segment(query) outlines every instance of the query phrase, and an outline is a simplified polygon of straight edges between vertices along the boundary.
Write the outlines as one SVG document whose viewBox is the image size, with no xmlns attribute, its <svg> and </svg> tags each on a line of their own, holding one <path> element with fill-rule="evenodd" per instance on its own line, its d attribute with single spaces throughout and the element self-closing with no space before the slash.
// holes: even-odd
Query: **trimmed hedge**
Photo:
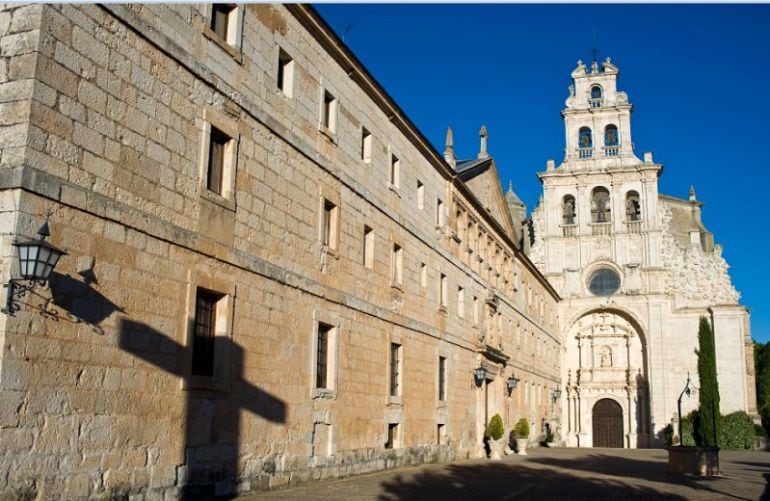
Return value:
<svg viewBox="0 0 770 501">
<path fill-rule="evenodd" d="M 750 449 L 753 445 L 755 433 L 754 424 L 750 416 L 746 412 L 738 411 L 727 415 L 722 418 L 719 442 L 720 447 L 728 449 Z"/>
</svg>

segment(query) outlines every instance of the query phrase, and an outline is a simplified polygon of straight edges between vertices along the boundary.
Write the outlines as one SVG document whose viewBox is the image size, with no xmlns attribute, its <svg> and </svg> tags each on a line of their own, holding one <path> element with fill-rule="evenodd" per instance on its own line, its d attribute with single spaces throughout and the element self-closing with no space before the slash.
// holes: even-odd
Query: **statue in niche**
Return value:
<svg viewBox="0 0 770 501">
<path fill-rule="evenodd" d="M 604 346 L 601 351 L 600 358 L 600 367 L 612 367 L 612 352 L 610 347 Z"/>
</svg>

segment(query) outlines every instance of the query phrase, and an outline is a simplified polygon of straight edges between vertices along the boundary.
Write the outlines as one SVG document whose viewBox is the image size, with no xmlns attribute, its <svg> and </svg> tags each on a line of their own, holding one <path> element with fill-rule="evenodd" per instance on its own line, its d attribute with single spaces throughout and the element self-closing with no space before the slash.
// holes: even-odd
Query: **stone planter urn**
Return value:
<svg viewBox="0 0 770 501">
<path fill-rule="evenodd" d="M 526 449 L 528 444 L 528 438 L 517 438 L 516 441 L 517 454 L 520 455 L 527 455 Z"/>
<path fill-rule="evenodd" d="M 675 473 L 693 474 L 700 476 L 720 476 L 719 463 L 719 447 L 673 446 L 668 449 L 668 472 Z"/>
<path fill-rule="evenodd" d="M 488 443 L 490 448 L 490 460 L 499 460 L 502 458 L 502 454 L 505 446 L 505 441 L 502 439 L 494 440 L 490 439 Z"/>
</svg>

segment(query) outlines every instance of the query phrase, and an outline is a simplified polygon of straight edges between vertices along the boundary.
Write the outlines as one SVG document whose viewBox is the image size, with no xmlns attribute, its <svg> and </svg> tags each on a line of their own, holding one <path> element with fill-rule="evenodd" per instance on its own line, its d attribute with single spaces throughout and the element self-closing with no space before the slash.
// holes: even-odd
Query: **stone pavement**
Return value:
<svg viewBox="0 0 770 501">
<path fill-rule="evenodd" d="M 711 499 L 770 500 L 770 452 L 746 451 L 721 451 L 720 464 L 723 476 L 718 478 L 700 478 L 666 473 L 667 455 L 666 450 L 650 449 L 550 449 L 538 448 L 530 451 L 529 456 L 509 456 L 500 461 L 480 460 L 461 461 L 450 464 L 436 464 L 391 470 L 337 480 L 324 481 L 245 497 L 239 501 L 256 501 L 265 499 L 318 500 L 519 500 L 536 499 L 542 501 L 553 499 L 683 499 L 706 500 Z"/>
</svg>

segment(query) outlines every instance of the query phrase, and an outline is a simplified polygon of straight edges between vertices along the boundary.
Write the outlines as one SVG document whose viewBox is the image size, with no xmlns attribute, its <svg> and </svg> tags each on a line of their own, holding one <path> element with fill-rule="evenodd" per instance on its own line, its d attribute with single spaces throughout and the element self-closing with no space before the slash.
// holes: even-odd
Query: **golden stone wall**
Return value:
<svg viewBox="0 0 770 501">
<path fill-rule="evenodd" d="M 538 426 L 553 416 L 549 389 L 559 385 L 559 341 L 555 294 L 419 133 L 350 54 L 329 44 L 335 38 L 309 8 L 249 4 L 239 13 L 240 37 L 234 48 L 208 29 L 207 13 L 190 4 L 7 6 L 0 12 L 2 122 L 0 126 L 0 214 L 4 278 L 15 270 L 14 238 L 32 235 L 50 212 L 51 241 L 67 251 L 49 285 L 22 299 L 23 311 L 0 319 L 0 395 L 0 487 L 6 494 L 71 499 L 129 492 L 149 499 L 240 492 L 433 460 L 479 455 L 484 423 L 483 391 L 473 383 L 473 369 L 484 363 L 490 370 L 489 409 L 503 415 L 507 430 L 523 415 Z M 197 287 L 218 293 L 214 377 L 191 376 L 191 343 Z M 451 228 L 452 200 L 459 201 L 509 259 L 484 258 L 493 266 L 478 267 L 461 258 Z M 213 125 L 235 140 L 232 168 L 221 197 L 205 188 L 207 133 Z M 315 337 L 319 321 L 332 326 L 329 391 L 314 390 Z M 279 46 L 295 60 L 291 99 L 275 88 Z M 337 249 L 321 244 L 323 199 L 337 206 Z M 401 395 L 389 398 L 390 343 L 402 345 Z M 336 131 L 318 128 L 322 88 L 337 98 Z M 394 242 L 403 249 L 403 284 L 392 284 L 391 252 Z M 373 268 L 362 263 L 364 224 L 375 230 Z M 447 401 L 438 402 L 438 357 L 448 359 Z M 374 135 L 371 163 L 360 159 L 361 126 Z M 401 160 L 398 187 L 387 183 L 391 154 Z M 395 448 L 385 449 L 389 422 L 400 425 Z M 522 381 L 509 399 L 503 381 L 513 373 Z M 436 199 L 447 204 L 446 221 L 436 227 Z M 440 307 L 439 275 L 447 275 L 447 305 Z M 425 208 L 417 207 L 417 181 L 425 187 Z M 464 314 L 459 314 L 458 285 L 464 288 Z M 437 445 L 437 425 L 443 424 L 446 437 Z"/>
</svg>

